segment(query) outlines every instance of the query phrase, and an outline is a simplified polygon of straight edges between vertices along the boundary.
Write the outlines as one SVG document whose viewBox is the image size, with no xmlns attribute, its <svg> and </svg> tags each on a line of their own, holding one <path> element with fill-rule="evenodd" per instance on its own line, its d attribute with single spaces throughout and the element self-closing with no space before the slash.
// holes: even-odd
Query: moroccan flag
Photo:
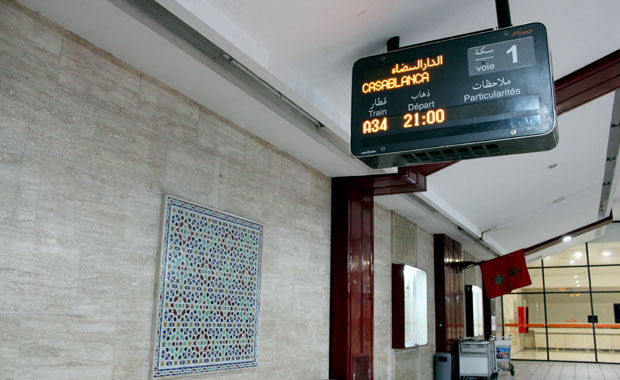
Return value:
<svg viewBox="0 0 620 380">
<path fill-rule="evenodd" d="M 525 262 L 524 250 L 519 250 L 489 261 L 484 262 L 480 265 L 483 281 L 487 294 L 488 298 L 492 298 L 507 294 L 513 290 L 532 284 Z"/>
</svg>

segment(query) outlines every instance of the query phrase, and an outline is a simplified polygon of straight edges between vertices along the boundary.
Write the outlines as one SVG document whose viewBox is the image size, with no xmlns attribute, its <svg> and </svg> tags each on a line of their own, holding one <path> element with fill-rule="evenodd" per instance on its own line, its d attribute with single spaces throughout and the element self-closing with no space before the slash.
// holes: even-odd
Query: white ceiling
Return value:
<svg viewBox="0 0 620 380">
<path fill-rule="evenodd" d="M 493 0 L 452 1 L 448 0 L 343 0 L 339 1 L 241 0 L 157 0 L 161 4 L 315 117 L 337 136 L 348 141 L 352 65 L 358 58 L 383 52 L 387 38 L 398 34 L 401 38 L 401 46 L 493 27 L 497 25 Z M 433 233 L 446 233 L 462 242 L 473 253 L 484 251 L 463 230 L 477 237 L 501 253 L 530 246 L 597 220 L 613 97 L 608 95 L 559 117 L 560 143 L 554 151 L 463 161 L 428 178 L 429 191 L 413 196 L 393 196 L 376 198 L 378 202 L 399 212 Z M 359 175 L 369 172 L 358 161 L 329 147 L 321 140 L 301 130 L 256 100 L 240 87 L 219 75 L 198 56 L 183 48 L 172 38 L 164 38 L 108 2 L 99 0 L 20 0 L 24 4 L 217 112 L 330 176 Z M 556 79 L 620 48 L 619 1 L 513 0 L 511 6 L 513 25 L 539 21 L 547 26 Z"/>
</svg>

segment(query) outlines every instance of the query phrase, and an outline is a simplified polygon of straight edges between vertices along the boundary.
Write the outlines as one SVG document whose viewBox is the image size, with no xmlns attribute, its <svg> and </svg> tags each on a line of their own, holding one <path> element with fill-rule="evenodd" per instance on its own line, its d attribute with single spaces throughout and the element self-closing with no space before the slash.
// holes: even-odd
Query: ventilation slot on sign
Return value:
<svg viewBox="0 0 620 380">
<path fill-rule="evenodd" d="M 401 155 L 404 161 L 410 163 L 419 163 L 456 160 L 499 155 L 501 154 L 501 147 L 497 144 L 487 144 L 485 145 L 478 145 L 467 147 L 450 148 L 441 150 L 436 150 L 421 152 L 409 153 Z"/>
</svg>

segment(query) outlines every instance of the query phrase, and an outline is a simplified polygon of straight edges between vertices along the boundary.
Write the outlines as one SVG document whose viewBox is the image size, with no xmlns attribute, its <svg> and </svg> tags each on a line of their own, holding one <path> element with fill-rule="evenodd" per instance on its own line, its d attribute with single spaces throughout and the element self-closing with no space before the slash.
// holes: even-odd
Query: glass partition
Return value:
<svg viewBox="0 0 620 380">
<path fill-rule="evenodd" d="M 596 243 L 588 244 L 589 256 L 590 265 L 608 265 L 613 264 L 617 265 L 620 264 L 620 243 L 616 242 L 617 243 Z"/>
<path fill-rule="evenodd" d="M 587 265 L 586 249 L 586 245 L 578 245 L 565 251 L 546 257 L 543 261 L 544 267 L 573 266 L 583 265 L 583 266 Z"/>
<path fill-rule="evenodd" d="M 593 303 L 595 323 L 597 354 L 599 361 L 616 363 L 620 362 L 620 292 L 618 293 L 605 293 L 593 294 Z"/>
<path fill-rule="evenodd" d="M 418 345 L 426 345 L 428 342 L 427 325 L 427 280 L 425 271 L 408 265 L 404 265 L 405 299 L 405 347 L 412 347 Z"/>
<path fill-rule="evenodd" d="M 547 321 L 548 326 L 549 360 L 576 361 L 595 361 L 593 331 L 592 324 L 588 322 L 588 317 L 591 313 L 591 308 L 589 294 L 585 293 L 570 293 L 566 294 L 546 294 L 548 318 Z"/>
<path fill-rule="evenodd" d="M 528 286 L 514 290 L 513 293 L 528 293 L 543 292 L 542 269 L 536 268 L 528 268 L 529 275 L 532 281 L 532 284 Z"/>
<path fill-rule="evenodd" d="M 473 314 L 473 329 L 474 327 L 473 336 L 476 337 L 483 336 L 484 334 L 483 306 L 483 298 L 482 289 L 476 285 L 472 285 L 472 292 Z"/>
<path fill-rule="evenodd" d="M 533 284 L 514 291 L 509 295 L 503 296 L 503 335 L 513 335 L 513 359 L 620 363 L 620 243 L 615 243 L 596 243 L 579 245 L 541 260 L 537 260 L 526 264 Z"/>
<path fill-rule="evenodd" d="M 516 359 L 532 359 L 547 360 L 545 324 L 544 298 L 542 294 L 510 294 L 503 297 L 504 317 L 504 336 L 512 335 L 512 357 Z"/>
<path fill-rule="evenodd" d="M 542 266 L 541 261 L 542 260 L 533 260 L 535 261 L 527 262 L 526 266 L 529 268 L 540 268 Z"/>
<path fill-rule="evenodd" d="M 582 267 L 568 268 L 545 268 L 545 286 L 547 292 L 581 292 L 589 290 L 589 280 L 587 267 Z"/>
<path fill-rule="evenodd" d="M 596 267 L 591 267 L 590 270 L 592 280 L 592 291 L 620 291 L 620 266 L 598 266 Z"/>
</svg>

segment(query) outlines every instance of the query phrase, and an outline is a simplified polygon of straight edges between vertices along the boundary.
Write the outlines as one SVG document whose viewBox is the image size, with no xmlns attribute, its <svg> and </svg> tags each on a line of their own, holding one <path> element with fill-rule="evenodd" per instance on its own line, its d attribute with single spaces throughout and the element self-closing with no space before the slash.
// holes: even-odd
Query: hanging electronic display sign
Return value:
<svg viewBox="0 0 620 380">
<path fill-rule="evenodd" d="M 553 81 L 545 26 L 539 23 L 525 25 L 474 34 L 399 50 L 358 60 L 353 66 L 351 132 L 351 149 L 353 154 L 372 168 L 379 168 L 547 150 L 556 146 L 558 140 Z"/>
</svg>

